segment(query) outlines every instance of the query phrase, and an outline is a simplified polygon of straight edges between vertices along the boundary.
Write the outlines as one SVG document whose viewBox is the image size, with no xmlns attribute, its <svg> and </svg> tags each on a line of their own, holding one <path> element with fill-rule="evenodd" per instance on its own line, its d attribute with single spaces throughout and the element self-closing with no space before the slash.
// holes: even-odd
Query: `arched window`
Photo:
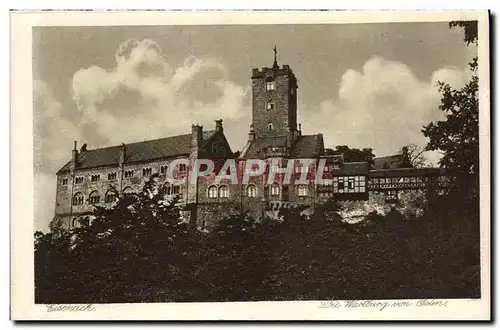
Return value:
<svg viewBox="0 0 500 330">
<path fill-rule="evenodd" d="M 79 192 L 78 192 L 74 195 L 73 200 L 73 205 L 76 206 L 83 205 L 84 203 L 84 197 L 83 193 Z"/>
<path fill-rule="evenodd" d="M 274 183 L 271 187 L 271 194 L 272 196 L 276 196 L 280 195 L 280 186 L 276 183 Z"/>
<path fill-rule="evenodd" d="M 75 228 L 76 227 L 78 222 L 77 223 L 77 219 L 75 216 L 72 220 L 72 228 Z"/>
<path fill-rule="evenodd" d="M 129 194 L 133 193 L 133 189 L 130 187 L 125 187 L 123 190 L 123 194 L 126 195 L 124 194 Z"/>
<path fill-rule="evenodd" d="M 257 189 L 255 185 L 248 185 L 247 188 L 247 197 L 256 197 L 257 195 Z"/>
<path fill-rule="evenodd" d="M 272 101 L 268 101 L 266 104 L 266 109 L 269 110 L 273 110 L 274 108 L 274 102 Z"/>
<path fill-rule="evenodd" d="M 308 194 L 308 187 L 305 185 L 299 185 L 298 188 L 298 196 L 307 196 Z"/>
<path fill-rule="evenodd" d="M 230 197 L 227 195 L 229 195 L 229 191 L 227 186 L 224 185 L 219 187 L 219 197 L 222 198 L 226 198 Z"/>
<path fill-rule="evenodd" d="M 165 194 L 167 195 L 171 195 L 171 187 L 170 183 L 167 182 L 167 184 L 166 182 L 164 186 L 165 190 Z"/>
<path fill-rule="evenodd" d="M 211 198 L 217 198 L 217 187 L 215 186 L 210 186 L 208 189 L 208 197 Z"/>
<path fill-rule="evenodd" d="M 271 123 L 269 123 L 268 126 L 268 130 L 273 130 L 274 128 L 273 124 Z"/>
<path fill-rule="evenodd" d="M 93 205 L 94 204 L 96 204 L 100 203 L 100 197 L 98 191 L 92 191 L 89 196 L 89 203 Z"/>
<path fill-rule="evenodd" d="M 115 201 L 117 197 L 118 194 L 117 194 L 116 190 L 112 188 L 106 192 L 105 199 L 105 203 L 111 203 Z"/>
</svg>

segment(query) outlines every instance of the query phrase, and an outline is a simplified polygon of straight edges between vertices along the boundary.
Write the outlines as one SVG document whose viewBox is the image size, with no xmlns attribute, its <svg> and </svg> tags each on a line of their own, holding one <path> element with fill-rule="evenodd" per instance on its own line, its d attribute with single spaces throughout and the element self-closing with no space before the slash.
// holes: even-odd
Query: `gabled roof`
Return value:
<svg viewBox="0 0 500 330">
<path fill-rule="evenodd" d="M 322 150 L 323 142 L 321 134 L 316 135 L 300 135 L 290 151 L 290 156 L 298 158 L 312 158 L 320 155 Z M 255 158 L 259 159 L 265 157 L 266 148 L 271 147 L 286 147 L 287 143 L 287 136 L 277 136 L 275 137 L 260 137 L 249 143 L 242 154 L 242 158 Z"/>
<path fill-rule="evenodd" d="M 158 159 L 190 154 L 191 134 L 181 135 L 134 143 L 126 144 L 126 156 L 125 163 L 144 162 Z M 96 149 L 89 149 L 83 152 L 79 152 L 78 157 L 78 169 L 83 169 L 118 165 L 122 146 L 118 145 Z M 203 142 L 207 141 L 215 132 L 214 130 L 203 132 Z M 70 161 L 57 172 L 59 173 L 69 171 L 70 167 Z"/>
</svg>

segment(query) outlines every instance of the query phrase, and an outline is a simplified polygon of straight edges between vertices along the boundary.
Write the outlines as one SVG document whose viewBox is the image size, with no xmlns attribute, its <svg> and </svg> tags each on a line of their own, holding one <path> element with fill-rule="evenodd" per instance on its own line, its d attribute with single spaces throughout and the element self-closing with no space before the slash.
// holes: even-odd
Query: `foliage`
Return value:
<svg viewBox="0 0 500 330">
<path fill-rule="evenodd" d="M 146 183 L 143 192 L 124 196 L 111 208 L 95 208 L 93 222 L 72 231 L 35 235 L 35 290 L 37 303 L 89 303 L 227 301 L 412 298 L 451 297 L 477 297 L 479 293 L 479 259 L 478 228 L 473 228 L 478 214 L 468 206 L 448 208 L 444 205 L 453 205 L 452 201 L 436 201 L 437 207 L 421 216 L 405 216 L 394 210 L 385 216 L 371 213 L 359 224 L 346 224 L 339 216 L 339 206 L 333 199 L 318 208 L 309 218 L 303 215 L 303 208 L 281 209 L 282 221 L 256 222 L 245 214 L 223 218 L 215 230 L 207 233 L 201 232 L 179 221 L 175 201 L 166 205 L 162 203 L 165 196 L 160 187 L 153 181 Z"/>
</svg>

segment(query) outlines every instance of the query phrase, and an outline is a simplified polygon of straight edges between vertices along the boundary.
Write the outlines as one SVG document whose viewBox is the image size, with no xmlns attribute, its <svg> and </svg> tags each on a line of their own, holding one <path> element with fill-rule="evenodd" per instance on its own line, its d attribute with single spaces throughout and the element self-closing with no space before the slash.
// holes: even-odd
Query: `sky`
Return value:
<svg viewBox="0 0 500 330">
<path fill-rule="evenodd" d="M 86 143 L 89 149 L 180 134 L 190 133 L 192 123 L 202 124 L 205 129 L 213 129 L 215 119 L 223 119 L 224 131 L 233 150 L 241 150 L 247 139 L 251 116 L 251 69 L 272 65 L 275 44 L 278 52 L 278 64 L 289 64 L 298 79 L 298 122 L 302 124 L 303 134 L 323 134 L 326 148 L 342 145 L 359 148 L 370 147 L 378 157 L 398 152 L 403 145 L 413 143 L 423 146 L 428 142 L 421 132 L 422 125 L 444 118 L 439 108 L 440 96 L 436 82 L 443 81 L 458 89 L 471 77 L 467 64 L 477 53 L 476 46 L 465 46 L 462 29 L 450 29 L 447 23 L 428 23 L 322 24 L 310 25 L 155 26 L 69 27 L 37 27 L 33 29 L 34 162 L 35 187 L 35 230 L 46 230 L 54 214 L 56 181 L 55 173 L 70 159 L 74 139 L 79 145 Z M 437 154 L 427 154 L 433 163 L 439 159 Z"/>
</svg>

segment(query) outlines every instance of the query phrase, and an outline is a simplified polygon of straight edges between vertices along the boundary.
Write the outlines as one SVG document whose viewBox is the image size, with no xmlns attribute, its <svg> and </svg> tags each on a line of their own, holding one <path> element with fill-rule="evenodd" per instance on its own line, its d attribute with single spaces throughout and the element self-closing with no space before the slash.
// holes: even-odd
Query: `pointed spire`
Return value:
<svg viewBox="0 0 500 330">
<path fill-rule="evenodd" d="M 277 57 L 277 49 L 275 44 L 274 49 L 274 59 L 273 68 L 278 68 Z"/>
</svg>

